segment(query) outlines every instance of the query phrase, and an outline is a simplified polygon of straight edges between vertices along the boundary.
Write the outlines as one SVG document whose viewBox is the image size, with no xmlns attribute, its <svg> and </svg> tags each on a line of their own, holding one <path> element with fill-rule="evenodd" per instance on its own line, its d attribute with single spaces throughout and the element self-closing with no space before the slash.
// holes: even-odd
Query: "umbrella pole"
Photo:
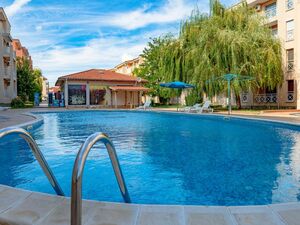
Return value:
<svg viewBox="0 0 300 225">
<path fill-rule="evenodd" d="M 231 88 L 230 81 L 232 80 L 228 80 L 228 115 L 232 114 L 231 113 Z"/>
<path fill-rule="evenodd" d="M 180 92 L 178 88 L 177 99 L 177 113 L 179 109 L 179 94 Z"/>
</svg>

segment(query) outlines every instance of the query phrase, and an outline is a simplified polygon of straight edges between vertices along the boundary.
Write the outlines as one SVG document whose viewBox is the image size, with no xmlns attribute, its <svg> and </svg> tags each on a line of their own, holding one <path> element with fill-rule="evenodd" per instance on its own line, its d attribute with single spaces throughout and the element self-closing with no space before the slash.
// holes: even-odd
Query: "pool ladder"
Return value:
<svg viewBox="0 0 300 225">
<path fill-rule="evenodd" d="M 126 203 L 131 203 L 131 201 L 122 172 L 117 155 L 114 145 L 106 134 L 98 132 L 93 134 L 88 137 L 81 147 L 77 154 L 75 162 L 73 167 L 71 187 L 71 225 L 82 225 L 82 177 L 85 164 L 87 158 L 89 153 L 92 148 L 98 141 L 102 142 L 105 146 L 109 155 L 118 184 L 120 190 L 123 198 Z M 1 138 L 9 134 L 17 134 L 27 142 L 37 160 L 48 179 L 51 185 L 57 194 L 57 195 L 64 196 L 64 194 L 54 175 L 46 161 L 43 155 L 32 136 L 24 129 L 20 128 L 9 127 L 0 130 L 0 138 Z"/>
<path fill-rule="evenodd" d="M 99 141 L 103 143 L 105 146 L 109 155 L 120 190 L 123 198 L 126 203 L 130 203 L 131 202 L 125 182 L 119 162 L 116 152 L 115 148 L 111 141 L 106 134 L 98 132 L 93 134 L 88 137 L 81 147 L 78 153 L 74 164 L 72 176 L 71 204 L 71 225 L 82 225 L 82 177 L 85 164 L 88 155 L 93 146 Z"/>
<path fill-rule="evenodd" d="M 44 172 L 48 179 L 52 187 L 56 193 L 57 195 L 64 196 L 64 194 L 53 173 L 45 159 L 37 144 L 30 134 L 25 130 L 21 128 L 13 127 L 8 127 L 10 128 L 5 128 L 0 130 L 0 138 L 10 134 L 17 134 L 27 142 L 33 153 L 33 154 Z"/>
</svg>

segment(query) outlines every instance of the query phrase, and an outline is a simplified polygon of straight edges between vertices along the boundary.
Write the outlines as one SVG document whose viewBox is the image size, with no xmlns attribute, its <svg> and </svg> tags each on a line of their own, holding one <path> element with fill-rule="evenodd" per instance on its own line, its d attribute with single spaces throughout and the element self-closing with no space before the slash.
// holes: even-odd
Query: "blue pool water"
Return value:
<svg viewBox="0 0 300 225">
<path fill-rule="evenodd" d="M 262 204 L 300 201 L 300 128 L 280 124 L 250 120 L 234 119 L 227 120 L 222 117 L 186 115 L 165 113 L 145 112 L 98 111 L 72 111 L 68 112 L 40 114 L 44 119 L 44 123 L 31 131 L 66 194 L 70 196 L 71 173 L 76 154 L 84 140 L 92 133 L 100 131 L 107 133 L 115 144 L 131 198 L 134 203 L 167 204 L 220 205 L 239 205 Z M 41 192 L 54 193 L 46 178 L 23 140 L 14 136 L 8 136 L 0 140 L 0 183 L 12 186 Z M 90 199 L 123 202 L 120 194 L 108 156 L 103 146 L 99 144 L 93 150 L 88 159 L 83 179 L 83 198 Z"/>
</svg>

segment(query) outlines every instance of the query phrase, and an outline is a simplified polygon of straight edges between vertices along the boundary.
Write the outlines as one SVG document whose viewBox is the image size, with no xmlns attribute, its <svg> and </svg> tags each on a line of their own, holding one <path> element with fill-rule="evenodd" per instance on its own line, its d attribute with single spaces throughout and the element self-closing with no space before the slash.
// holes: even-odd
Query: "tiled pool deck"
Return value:
<svg viewBox="0 0 300 225">
<path fill-rule="evenodd" d="M 83 224 L 92 225 L 300 225 L 300 203 L 283 204 L 263 206 L 227 207 L 179 206 L 157 205 L 141 205 L 91 201 L 83 201 Z M 30 225 L 34 224 L 39 225 L 70 225 L 70 199 L 68 198 L 17 189 L 4 186 L 0 186 L 0 224 L 6 225 L 10 224 L 17 225 Z"/>
<path fill-rule="evenodd" d="M 300 225 L 300 203 L 277 204 L 258 206 L 217 207 L 191 206 L 149 205 L 130 204 L 90 201 L 85 200 L 83 203 L 83 224 L 90 225 Z M 70 199 L 53 195 L 27 191 L 6 186 L 0 184 L 0 225 L 65 225 L 70 225 Z M 0 120 L 0 128 L 19 124 L 31 121 L 33 118 L 27 115 L 22 115 L 25 111 L 20 111 L 12 113 L 10 111 L 1 112 L 0 116 L 5 117 L 4 124 Z M 286 117 L 282 121 L 300 124 L 299 118 L 290 118 Z M 267 119 L 278 120 L 275 116 L 271 116 Z"/>
</svg>

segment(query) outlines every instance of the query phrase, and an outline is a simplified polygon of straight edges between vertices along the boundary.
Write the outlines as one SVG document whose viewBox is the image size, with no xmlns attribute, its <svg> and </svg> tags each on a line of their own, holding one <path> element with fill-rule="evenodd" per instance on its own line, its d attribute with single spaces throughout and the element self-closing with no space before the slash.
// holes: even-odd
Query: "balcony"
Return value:
<svg viewBox="0 0 300 225">
<path fill-rule="evenodd" d="M 287 62 L 287 72 L 291 72 L 294 71 L 294 60 L 291 60 Z"/>
<path fill-rule="evenodd" d="M 9 74 L 10 71 L 8 66 L 4 66 L 4 77 L 7 77 L 5 78 L 10 77 L 10 72 Z"/>
<path fill-rule="evenodd" d="M 265 15 L 267 18 L 269 20 L 275 17 L 276 17 L 277 14 L 276 11 L 277 10 L 276 7 L 265 11 Z"/>
<path fill-rule="evenodd" d="M 287 95 L 287 100 L 286 101 L 291 103 L 292 102 L 296 101 L 295 100 L 295 92 L 293 91 L 289 91 Z"/>
<path fill-rule="evenodd" d="M 287 11 L 293 9 L 294 7 L 294 0 L 286 0 L 286 9 Z"/>
<path fill-rule="evenodd" d="M 2 51 L 3 57 L 10 58 L 11 54 L 11 50 L 10 46 L 6 46 L 2 48 L 4 49 Z"/>
<path fill-rule="evenodd" d="M 277 94 L 275 93 L 268 93 L 264 94 L 257 94 L 254 96 L 254 100 L 255 102 L 260 104 L 273 103 L 277 103 Z"/>
<path fill-rule="evenodd" d="M 264 3 L 270 1 L 268 0 L 247 0 L 247 4 L 251 6 L 255 6 L 255 5 Z"/>
</svg>

